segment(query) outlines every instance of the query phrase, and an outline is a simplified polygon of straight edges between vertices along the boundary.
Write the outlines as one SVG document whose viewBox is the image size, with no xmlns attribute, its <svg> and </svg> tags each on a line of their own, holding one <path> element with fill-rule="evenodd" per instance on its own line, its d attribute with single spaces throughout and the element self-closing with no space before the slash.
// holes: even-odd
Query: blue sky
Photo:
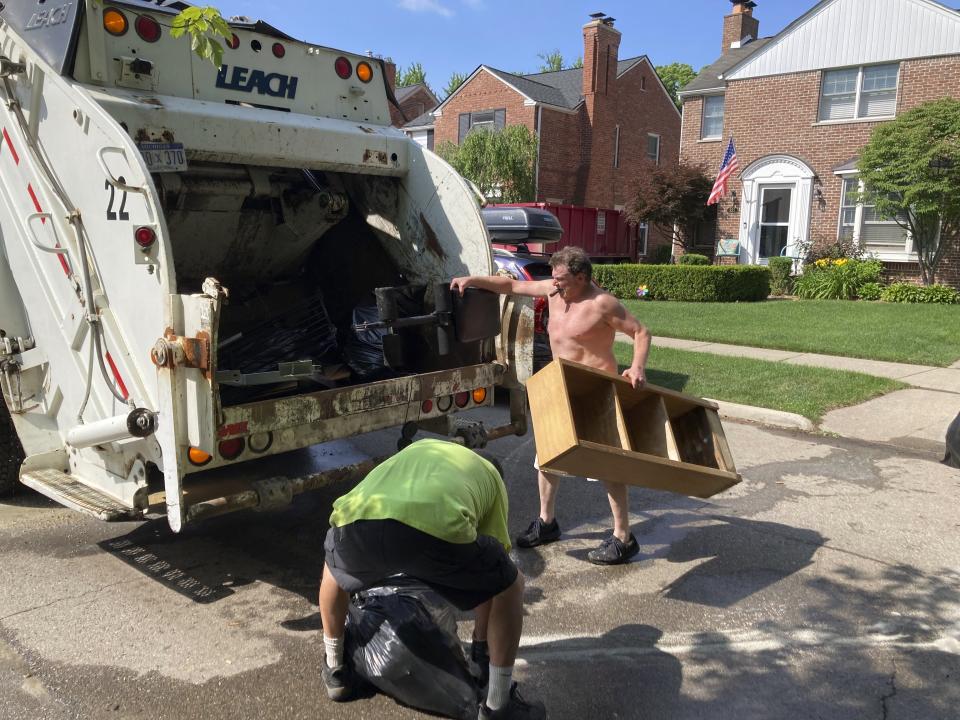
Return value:
<svg viewBox="0 0 960 720">
<path fill-rule="evenodd" d="M 440 96 L 453 72 L 470 73 L 481 63 L 512 72 L 537 72 L 541 63 L 537 53 L 559 50 L 568 63 L 583 54 L 581 28 L 593 12 L 603 11 L 616 19 L 615 25 L 621 33 L 620 58 L 647 54 L 656 65 L 685 61 L 697 70 L 719 57 L 722 17 L 730 11 L 730 0 L 599 0 L 581 1 L 515 0 L 374 0 L 333 3 L 328 0 L 275 0 L 269 3 L 250 0 L 192 0 L 194 4 L 214 4 L 225 16 L 242 15 L 266 21 L 293 36 L 309 42 L 361 53 L 369 51 L 391 58 L 402 67 L 420 61 L 426 72 L 428 82 Z M 818 0 L 757 0 L 755 11 L 762 36 L 773 35 L 811 7 Z"/>
</svg>

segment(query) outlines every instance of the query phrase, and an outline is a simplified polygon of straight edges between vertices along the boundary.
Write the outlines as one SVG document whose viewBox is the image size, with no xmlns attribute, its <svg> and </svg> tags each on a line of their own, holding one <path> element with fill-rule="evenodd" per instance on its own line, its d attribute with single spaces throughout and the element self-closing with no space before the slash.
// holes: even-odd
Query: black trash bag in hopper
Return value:
<svg viewBox="0 0 960 720">
<path fill-rule="evenodd" d="M 480 688 L 470 671 L 456 632 L 455 609 L 428 586 L 412 583 L 377 587 L 355 594 L 350 600 L 345 638 L 345 653 L 355 674 L 404 705 L 451 718 L 471 720 L 477 717 Z"/>
</svg>

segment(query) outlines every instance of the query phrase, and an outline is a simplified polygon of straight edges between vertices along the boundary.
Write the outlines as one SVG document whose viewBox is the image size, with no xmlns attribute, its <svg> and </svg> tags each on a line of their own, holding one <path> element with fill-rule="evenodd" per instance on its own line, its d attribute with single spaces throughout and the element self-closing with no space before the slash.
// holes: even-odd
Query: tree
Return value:
<svg viewBox="0 0 960 720">
<path fill-rule="evenodd" d="M 960 230 L 960 100 L 944 98 L 917 107 L 894 120 L 875 128 L 858 161 L 859 176 L 865 189 L 859 199 L 874 204 L 878 216 L 893 219 L 911 234 L 914 249 L 918 258 L 923 284 L 935 283 L 939 265 L 950 245 L 957 243 Z"/>
<path fill-rule="evenodd" d="M 539 72 L 554 72 L 566 69 L 583 67 L 583 61 L 582 57 L 578 57 L 574 62 L 567 66 L 559 49 L 552 50 L 554 51 L 538 53 L 538 57 L 544 62 L 539 67 Z"/>
<path fill-rule="evenodd" d="M 448 97 L 454 93 L 466 80 L 466 75 L 457 72 L 453 72 L 445 88 L 444 89 L 445 97 Z"/>
<path fill-rule="evenodd" d="M 533 201 L 535 192 L 535 163 L 537 152 L 537 139 L 525 125 L 512 125 L 499 130 L 481 129 L 470 131 L 459 146 L 449 142 L 442 143 L 437 149 L 438 154 L 450 163 L 458 173 L 475 183 L 486 196 L 504 203 Z"/>
<path fill-rule="evenodd" d="M 695 78 L 697 74 L 689 64 L 675 62 L 668 65 L 656 66 L 655 69 L 660 79 L 663 83 L 674 102 L 679 109 L 681 103 L 678 94 L 681 89 Z"/>
<path fill-rule="evenodd" d="M 421 64 L 418 62 L 412 64 L 405 70 L 398 66 L 396 73 L 396 87 L 406 87 L 418 84 L 426 84 L 425 72 Z"/>
<path fill-rule="evenodd" d="M 185 8 L 173 19 L 170 33 L 172 38 L 179 38 L 186 33 L 190 35 L 192 50 L 202 59 L 209 59 L 218 69 L 222 63 L 223 47 L 216 38 L 221 37 L 230 38 L 233 32 L 216 7 L 201 7 L 195 6 Z"/>
<path fill-rule="evenodd" d="M 687 249 L 695 238 L 697 227 L 717 210 L 705 205 L 714 184 L 701 167 L 688 165 L 657 165 L 649 161 L 639 174 L 639 179 L 633 188 L 634 196 L 627 208 L 627 215 L 630 222 L 641 223 L 646 222 L 671 237 L 674 245 Z"/>
</svg>

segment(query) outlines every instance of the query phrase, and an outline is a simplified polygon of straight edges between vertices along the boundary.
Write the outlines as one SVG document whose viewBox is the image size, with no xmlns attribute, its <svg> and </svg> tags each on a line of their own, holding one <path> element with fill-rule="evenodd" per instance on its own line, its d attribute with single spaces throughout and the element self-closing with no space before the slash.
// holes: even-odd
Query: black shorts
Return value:
<svg viewBox="0 0 960 720">
<path fill-rule="evenodd" d="M 340 587 L 350 593 L 386 583 L 391 576 L 401 574 L 420 580 L 461 610 L 473 609 L 510 587 L 518 577 L 518 571 L 502 544 L 492 537 L 478 536 L 474 542 L 460 544 L 447 542 L 394 520 L 360 520 L 341 527 L 330 527 L 324 544 L 325 562 Z"/>
</svg>

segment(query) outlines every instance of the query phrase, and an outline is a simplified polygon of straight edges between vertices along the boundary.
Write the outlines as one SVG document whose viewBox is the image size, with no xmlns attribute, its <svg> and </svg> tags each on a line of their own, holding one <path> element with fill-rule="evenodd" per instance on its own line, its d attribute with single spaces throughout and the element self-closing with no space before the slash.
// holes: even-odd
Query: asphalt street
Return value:
<svg viewBox="0 0 960 720">
<path fill-rule="evenodd" d="M 516 674 L 526 695 L 544 699 L 551 718 L 952 719 L 960 706 L 960 472 L 937 463 L 938 457 L 875 444 L 727 422 L 727 435 L 744 482 L 706 501 L 639 489 L 631 490 L 633 520 L 642 553 L 625 567 L 599 568 L 586 563 L 585 553 L 609 533 L 609 512 L 601 485 L 565 479 L 559 498 L 563 540 L 541 549 L 513 552 L 528 579 L 524 635 Z M 329 506 L 343 486 L 300 497 L 285 512 L 233 514 L 171 534 L 164 520 L 109 525 L 75 513 L 27 491 L 0 506 L 0 719 L 294 718 L 408 718 L 420 715 L 379 694 L 337 706 L 326 699 L 317 670 L 321 650 L 316 592 Z M 499 441 L 490 447 L 506 468 L 512 533 L 522 531 L 537 511 L 533 435 Z M 351 442 L 350 452 L 375 455 L 391 447 L 397 435 L 381 433 Z M 470 624 L 465 616 L 460 636 L 469 637 Z"/>
</svg>

